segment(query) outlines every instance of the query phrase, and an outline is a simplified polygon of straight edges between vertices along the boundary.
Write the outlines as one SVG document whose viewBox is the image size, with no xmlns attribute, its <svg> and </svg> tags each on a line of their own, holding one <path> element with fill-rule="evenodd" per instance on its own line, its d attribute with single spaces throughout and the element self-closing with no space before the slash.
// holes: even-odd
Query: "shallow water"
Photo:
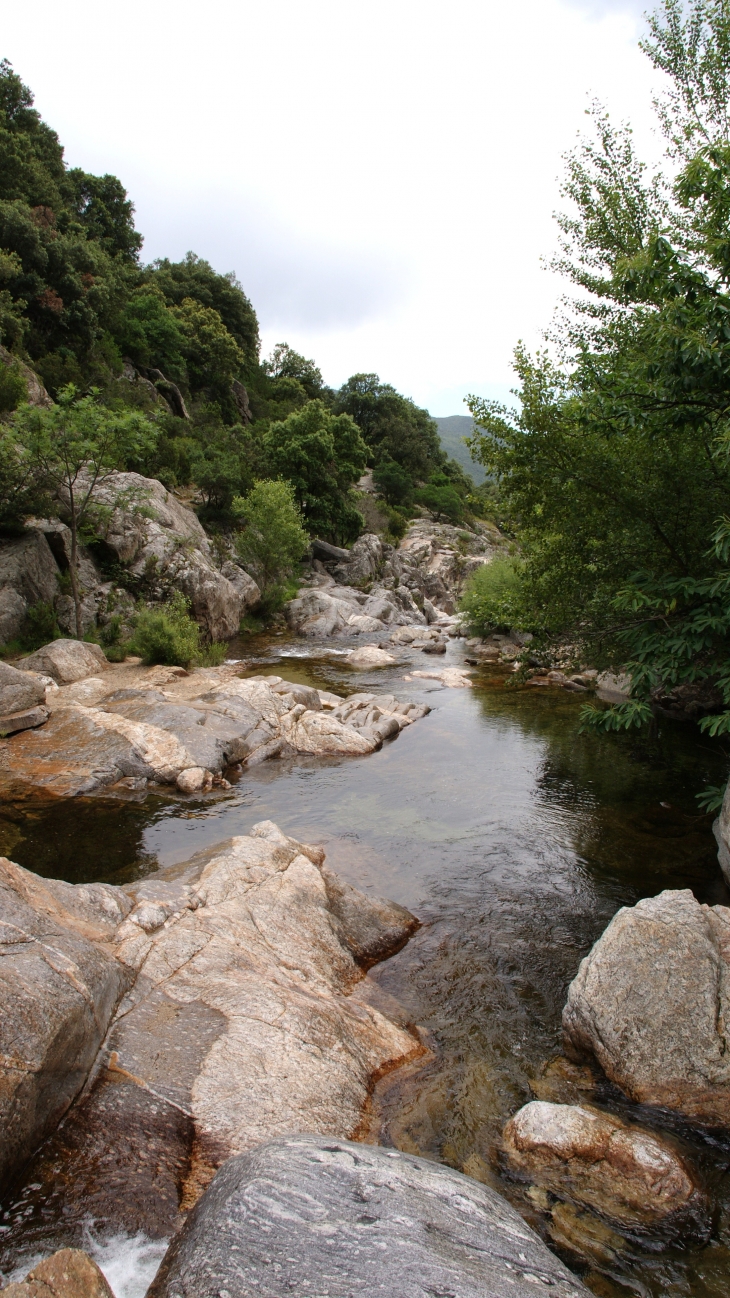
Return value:
<svg viewBox="0 0 730 1298">
<path fill-rule="evenodd" d="M 709 818 L 696 813 L 695 792 L 726 777 L 727 758 L 692 729 L 666 723 L 652 739 L 580 736 L 577 723 L 582 698 L 556 689 L 505 688 L 503 675 L 491 668 L 475 673 L 475 690 L 443 690 L 434 682 L 402 679 L 409 665 L 438 671 L 446 663 L 405 649 L 398 667 L 367 675 L 350 672 L 328 645 L 315 649 L 283 640 L 251 642 L 260 660 L 252 669 L 346 693 L 368 688 L 426 701 L 434 711 L 369 758 L 273 760 L 245 774 L 230 792 L 202 802 L 154 796 L 122 804 L 101 798 L 54 804 L 27 802 L 0 811 L 0 852 L 47 876 L 121 883 L 270 818 L 297 838 L 325 843 L 329 864 L 366 891 L 380 892 L 412 908 L 424 925 L 402 953 L 370 973 L 400 1003 L 404 1017 L 420 1026 L 433 1050 L 433 1060 L 410 1074 L 396 1074 L 375 1088 L 370 1137 L 444 1161 L 501 1188 L 543 1233 L 549 1224 L 514 1186 L 499 1179 L 496 1141 L 506 1118 L 531 1097 L 530 1082 L 560 1049 L 560 1020 L 566 989 L 581 959 L 619 907 L 668 888 L 691 887 L 701 901 L 730 904 L 718 867 Z M 730 1151 L 678 1131 L 674 1134 L 708 1179 L 719 1207 L 716 1237 L 706 1250 L 652 1254 L 635 1247 L 587 1268 L 566 1252 L 564 1256 L 600 1295 L 726 1297 L 730 1291 Z M 10 1267 L 36 1239 L 32 1192 L 6 1205 L 4 1265 Z M 445 662 L 462 662 L 463 648 L 454 644 Z M 609 1094 L 603 1100 L 620 1111 L 620 1102 Z"/>
</svg>

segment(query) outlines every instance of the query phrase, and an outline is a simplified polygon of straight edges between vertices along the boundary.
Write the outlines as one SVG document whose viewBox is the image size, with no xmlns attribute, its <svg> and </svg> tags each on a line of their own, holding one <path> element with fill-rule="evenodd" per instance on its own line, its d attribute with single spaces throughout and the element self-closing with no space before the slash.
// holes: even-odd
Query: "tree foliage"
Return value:
<svg viewBox="0 0 730 1298">
<path fill-rule="evenodd" d="M 341 543 L 355 538 L 362 527 L 362 517 L 357 511 L 350 497 L 351 488 L 361 475 L 367 463 L 367 448 L 353 419 L 347 414 L 333 415 L 321 400 L 312 400 L 285 420 L 272 424 L 265 441 L 268 458 L 274 472 L 291 483 L 297 503 L 312 534 L 332 538 Z"/>
<path fill-rule="evenodd" d="M 638 701 L 696 675 L 721 681 L 726 642 L 721 607 L 725 594 L 714 535 L 727 507 L 730 467 L 727 450 L 730 427 L 730 146 L 727 136 L 730 13 L 726 2 L 666 0 L 650 21 L 649 57 L 669 75 L 668 90 L 657 106 L 670 160 L 663 171 L 651 176 L 636 155 L 629 128 L 615 128 L 603 110 L 593 108 L 594 134 L 568 159 L 565 194 L 573 206 L 560 222 L 564 241 L 558 267 L 582 290 L 576 302 L 566 302 L 551 334 L 555 355 L 517 350 L 519 410 L 474 398 L 469 403 L 478 427 L 470 446 L 496 480 L 518 532 L 524 557 L 523 592 L 536 623 L 611 663 L 629 662 Z"/>
<path fill-rule="evenodd" d="M 289 576 L 308 548 L 309 539 L 302 525 L 302 515 L 295 501 L 292 487 L 287 481 L 258 481 L 247 496 L 236 500 L 236 511 L 244 526 L 236 538 L 236 549 L 244 564 L 254 575 L 264 596 Z"/>
<path fill-rule="evenodd" d="M 99 492 L 114 472 L 124 467 L 128 458 L 153 442 L 156 431 L 144 416 L 134 412 L 117 414 L 102 407 L 93 395 L 80 398 L 71 385 L 59 394 L 59 402 L 50 410 L 23 405 L 13 417 L 13 430 L 17 439 L 19 463 L 27 471 L 38 489 L 45 490 L 68 521 L 71 535 L 70 577 L 75 610 L 77 638 L 82 638 L 81 599 L 78 572 L 78 547 L 83 534 L 93 534 L 100 510 Z M 127 500 L 125 504 L 130 508 L 135 503 Z"/>
</svg>

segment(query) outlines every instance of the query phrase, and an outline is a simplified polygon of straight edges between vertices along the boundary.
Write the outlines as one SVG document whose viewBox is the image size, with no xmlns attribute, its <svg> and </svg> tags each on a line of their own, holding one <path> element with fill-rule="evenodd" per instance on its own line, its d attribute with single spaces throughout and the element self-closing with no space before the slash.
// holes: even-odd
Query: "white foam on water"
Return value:
<svg viewBox="0 0 730 1298">
<path fill-rule="evenodd" d="M 84 1232 L 84 1247 L 103 1272 L 116 1298 L 143 1298 L 158 1270 L 168 1245 L 169 1240 L 152 1240 L 141 1232 L 134 1235 L 121 1232 L 105 1237 L 98 1236 L 90 1225 Z"/>
<path fill-rule="evenodd" d="M 168 1245 L 168 1240 L 152 1240 L 142 1233 L 132 1235 L 122 1232 L 103 1237 L 96 1234 L 92 1224 L 85 1226 L 82 1247 L 98 1265 L 110 1286 L 115 1298 L 143 1298 L 158 1270 Z M 51 1256 L 51 1252 L 45 1251 L 28 1256 L 0 1281 L 3 1285 L 21 1281 L 44 1259 Z"/>
</svg>

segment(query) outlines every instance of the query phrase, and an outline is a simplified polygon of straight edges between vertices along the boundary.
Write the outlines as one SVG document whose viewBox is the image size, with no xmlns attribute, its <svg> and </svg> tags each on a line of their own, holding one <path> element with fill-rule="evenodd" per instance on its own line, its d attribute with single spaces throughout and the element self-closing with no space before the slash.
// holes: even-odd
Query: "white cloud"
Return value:
<svg viewBox="0 0 730 1298">
<path fill-rule="evenodd" d="M 373 370 L 441 415 L 461 411 L 459 395 L 471 391 L 507 393 L 512 347 L 519 337 L 534 345 L 562 288 L 539 264 L 554 245 L 560 159 L 583 125 L 588 95 L 596 94 L 635 123 L 639 144 L 657 150 L 648 128 L 652 72 L 636 45 L 641 26 L 638 6 L 627 0 L 454 0 L 447 6 L 432 0 L 210 0 L 208 4 L 129 0 L 123 10 L 88 0 L 37 0 L 33 7 L 14 6 L 3 14 L 3 51 L 36 93 L 38 107 L 62 137 L 70 163 L 120 175 L 136 204 L 147 256 L 180 256 L 189 248 L 238 274 L 259 313 L 267 347 L 283 338 L 318 360 L 329 382 L 338 383 L 356 370 Z"/>
</svg>

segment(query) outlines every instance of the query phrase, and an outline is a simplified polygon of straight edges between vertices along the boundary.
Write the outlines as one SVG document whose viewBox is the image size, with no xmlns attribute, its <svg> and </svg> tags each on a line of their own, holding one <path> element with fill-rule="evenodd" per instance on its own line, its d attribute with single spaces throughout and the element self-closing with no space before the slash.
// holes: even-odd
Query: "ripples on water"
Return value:
<svg viewBox="0 0 730 1298">
<path fill-rule="evenodd" d="M 404 665 L 431 666 L 408 650 L 399 669 L 355 677 L 331 652 L 307 662 L 312 648 L 284 643 L 263 649 L 267 665 L 255 669 L 346 693 L 368 687 L 430 702 L 433 712 L 369 758 L 274 760 L 246 774 L 230 793 L 202 803 L 155 797 L 120 804 L 99 798 L 47 806 L 29 802 L 0 812 L 0 851 L 45 876 L 122 883 L 270 818 L 298 839 L 325 842 L 329 864 L 366 891 L 382 893 L 412 908 L 424 925 L 403 952 L 370 973 L 383 991 L 398 999 L 405 1019 L 418 1024 L 435 1051 L 432 1062 L 412 1073 L 395 1074 L 377 1087 L 373 1102 L 372 1137 L 447 1163 L 500 1188 L 544 1234 L 547 1223 L 517 1188 L 498 1178 L 497 1141 L 506 1118 L 531 1097 L 530 1083 L 560 1050 L 560 1018 L 567 988 L 581 959 L 619 907 L 668 888 L 691 887 L 702 902 L 730 904 L 718 867 L 709 818 L 698 814 L 693 796 L 706 784 L 721 784 L 728 766 L 725 756 L 692 729 L 666 723 L 652 740 L 578 735 L 579 697 L 557 690 L 505 689 L 500 674 L 484 669 L 476 690 L 444 691 L 431 681 L 402 682 Z M 715 1242 L 703 1251 L 654 1254 L 637 1249 L 595 1266 L 586 1280 L 602 1296 L 726 1298 L 730 1291 L 730 1152 L 693 1138 L 684 1147 L 710 1180 L 720 1209 Z M 10 1261 L 38 1238 L 9 1203 Z M 118 1298 L 136 1298 L 142 1289 L 125 1289 L 121 1271 L 112 1282 Z M 461 648 L 451 645 L 448 661 L 461 661 Z"/>
</svg>

